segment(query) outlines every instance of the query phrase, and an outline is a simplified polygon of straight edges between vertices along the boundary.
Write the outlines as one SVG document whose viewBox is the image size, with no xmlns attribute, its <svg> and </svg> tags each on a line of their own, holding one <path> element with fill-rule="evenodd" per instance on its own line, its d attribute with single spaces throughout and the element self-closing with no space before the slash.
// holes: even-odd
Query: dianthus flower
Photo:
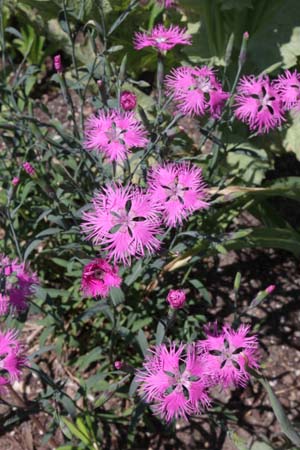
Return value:
<svg viewBox="0 0 300 450">
<path fill-rule="evenodd" d="M 176 343 L 170 343 L 168 347 L 164 344 L 154 348 L 146 358 L 142 369 L 137 372 L 136 379 L 140 383 L 139 392 L 147 403 L 152 403 L 154 412 L 168 422 L 180 418 L 187 420 L 188 416 L 198 414 L 210 404 L 206 389 L 209 385 L 208 377 L 207 379 L 204 374 L 202 357 L 197 354 L 195 346 L 191 344 L 187 346 L 183 344 L 177 346 Z"/>
<path fill-rule="evenodd" d="M 171 74 L 166 77 L 166 85 L 168 93 L 174 96 L 174 100 L 177 102 L 179 110 L 184 114 L 193 115 L 203 115 L 208 112 L 210 113 L 212 117 L 219 117 L 223 106 L 229 95 L 228 93 L 223 91 L 221 85 L 216 78 L 213 70 L 205 66 L 201 68 L 183 67 L 172 70 Z"/>
<path fill-rule="evenodd" d="M 256 336 L 247 336 L 250 327 L 246 325 L 241 325 L 236 331 L 228 326 L 224 326 L 221 333 L 214 332 L 212 333 L 207 332 L 207 339 L 198 341 L 198 350 L 203 353 L 203 357 L 205 361 L 205 373 L 212 378 L 213 383 L 220 383 L 224 388 L 232 385 L 244 387 L 249 379 L 250 376 L 245 367 L 258 368 L 258 342 Z"/>
<path fill-rule="evenodd" d="M 183 220 L 196 210 L 207 208 L 209 205 L 205 200 L 206 195 L 204 182 L 203 181 L 201 168 L 184 163 L 169 163 L 161 166 L 158 166 L 151 171 L 148 178 L 149 192 L 153 201 L 163 214 L 163 219 L 167 226 L 175 226 L 182 223 Z"/>
<path fill-rule="evenodd" d="M 186 295 L 183 289 L 177 289 L 175 290 L 171 289 L 168 294 L 167 296 L 167 300 L 171 307 L 171 308 L 175 309 L 179 309 L 183 307 L 186 301 Z"/>
<path fill-rule="evenodd" d="M 171 50 L 174 46 L 179 44 L 184 45 L 191 45 L 191 35 L 188 34 L 186 29 L 182 29 L 177 26 L 172 25 L 168 28 L 164 27 L 161 23 L 160 25 L 155 26 L 150 33 L 143 33 L 139 32 L 135 33 L 134 42 L 134 48 L 139 50 L 145 47 L 152 47 L 156 48 L 161 52 Z"/>
<path fill-rule="evenodd" d="M 129 111 L 133 110 L 136 106 L 137 102 L 137 98 L 135 94 L 132 92 L 128 91 L 124 91 L 122 92 L 121 93 L 120 100 L 121 106 L 124 111 Z"/>
<path fill-rule="evenodd" d="M 109 294 L 110 288 L 115 287 L 119 287 L 121 283 L 121 279 L 119 275 L 117 266 L 112 266 L 104 259 L 98 258 L 91 261 L 91 262 L 84 266 L 82 277 L 82 281 L 81 285 L 84 295 L 94 297 L 100 296 L 103 297 L 107 296 Z"/>
<path fill-rule="evenodd" d="M 38 284 L 38 279 L 37 275 L 29 270 L 24 263 L 19 263 L 17 259 L 11 261 L 8 257 L 0 254 L 0 276 L 5 278 L 5 288 L 7 296 L 9 296 L 9 306 L 18 312 L 24 311 L 28 305 L 28 297 L 32 294 L 33 286 Z M 1 310 L 5 315 L 9 308 L 4 312 L 4 302 Z"/>
<path fill-rule="evenodd" d="M 276 88 L 269 80 L 268 76 L 263 76 L 256 78 L 252 75 L 247 77 L 243 77 L 237 88 L 237 94 L 235 98 L 235 116 L 240 120 L 249 125 L 250 129 L 256 131 L 260 134 L 268 132 L 271 129 L 279 127 L 284 120 L 283 113 L 283 109 L 280 97 Z"/>
<path fill-rule="evenodd" d="M 1 376 L 0 385 L 4 385 L 10 382 L 13 382 L 19 378 L 22 369 L 26 362 L 26 358 L 24 356 L 24 352 L 19 340 L 18 341 L 17 334 L 18 334 L 16 330 L 8 330 L 5 332 L 0 332 L 0 368 L 2 372 Z"/>
<path fill-rule="evenodd" d="M 153 254 L 160 246 L 160 242 L 156 236 L 159 232 L 160 221 L 158 217 L 158 211 L 156 206 L 151 203 L 148 195 L 143 193 L 140 189 L 132 186 L 123 187 L 119 185 L 109 185 L 95 195 L 91 211 L 84 213 L 83 218 L 84 219 L 83 228 L 89 239 L 92 239 L 95 245 L 102 245 L 107 252 L 108 259 L 112 259 L 116 262 L 120 261 L 126 264 L 130 262 L 132 256 L 143 256 L 147 253 Z"/>
<path fill-rule="evenodd" d="M 293 72 L 286 70 L 284 74 L 279 76 L 277 80 L 273 81 L 275 86 L 281 99 L 284 109 L 287 110 L 295 109 L 299 111 L 300 109 L 300 74 L 296 70 Z"/>
<path fill-rule="evenodd" d="M 135 147 L 142 147 L 149 141 L 146 137 L 146 132 L 141 123 L 136 118 L 134 112 L 121 112 L 114 110 L 109 111 L 99 111 L 98 115 L 93 115 L 87 122 L 84 145 L 87 150 L 95 150 L 102 153 L 111 161 L 123 161 L 130 150 Z"/>
</svg>

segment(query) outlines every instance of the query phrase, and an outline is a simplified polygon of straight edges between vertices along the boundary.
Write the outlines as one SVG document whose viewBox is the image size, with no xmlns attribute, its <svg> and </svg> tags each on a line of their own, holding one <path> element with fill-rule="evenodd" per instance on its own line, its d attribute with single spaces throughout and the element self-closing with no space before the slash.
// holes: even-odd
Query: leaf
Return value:
<svg viewBox="0 0 300 450">
<path fill-rule="evenodd" d="M 289 439 L 298 447 L 300 447 L 300 435 L 296 432 L 288 418 L 282 406 L 274 392 L 269 383 L 265 378 L 259 377 L 259 381 L 264 387 L 268 394 L 271 405 L 277 419 L 281 426 L 282 430 Z"/>
<path fill-rule="evenodd" d="M 266 443 L 261 441 L 257 441 L 253 443 L 250 450 L 273 450 L 273 447 L 272 447 Z"/>
<path fill-rule="evenodd" d="M 125 302 L 125 297 L 124 293 L 121 288 L 112 287 L 110 291 L 110 296 L 115 307 L 116 306 L 120 304 Z"/>
<path fill-rule="evenodd" d="M 92 444 L 89 437 L 78 429 L 73 423 L 69 421 L 66 417 L 62 416 L 61 419 L 63 422 L 68 428 L 72 434 L 72 435 L 76 437 L 82 442 L 86 445 L 90 445 Z"/>
<path fill-rule="evenodd" d="M 144 356 L 146 356 L 148 348 L 148 343 L 145 335 L 143 331 L 143 330 L 140 329 L 136 338 L 140 348 L 143 355 Z"/>
<path fill-rule="evenodd" d="M 156 345 L 160 345 L 163 341 L 165 336 L 165 332 L 166 330 L 164 324 L 160 321 L 159 321 L 157 326 L 156 333 Z"/>
</svg>

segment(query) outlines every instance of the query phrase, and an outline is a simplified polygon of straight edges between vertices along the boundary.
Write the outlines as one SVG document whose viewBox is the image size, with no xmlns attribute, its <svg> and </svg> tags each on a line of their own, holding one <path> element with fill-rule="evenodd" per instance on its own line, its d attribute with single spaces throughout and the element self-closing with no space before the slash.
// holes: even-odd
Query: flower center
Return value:
<svg viewBox="0 0 300 450">
<path fill-rule="evenodd" d="M 113 234 L 119 231 L 119 232 L 124 233 L 128 232 L 131 238 L 133 235 L 133 231 L 137 223 L 141 222 L 146 220 L 146 218 L 142 216 L 138 216 L 132 209 L 132 204 L 131 200 L 127 200 L 126 204 L 124 209 L 120 209 L 117 211 L 111 211 L 111 215 L 113 216 L 113 226 L 109 232 Z"/>
<path fill-rule="evenodd" d="M 108 139 L 108 144 L 110 144 L 112 142 L 117 142 L 123 144 L 125 144 L 124 140 L 122 138 L 125 131 L 124 129 L 120 128 L 113 122 L 110 129 L 109 130 L 105 132 L 106 136 Z"/>
<path fill-rule="evenodd" d="M 169 186 L 163 185 L 161 186 L 165 189 L 167 196 L 166 201 L 178 201 L 183 204 L 184 202 L 184 192 L 185 192 L 190 188 L 182 186 L 179 181 L 177 175 L 174 180 Z"/>
<path fill-rule="evenodd" d="M 209 76 L 199 76 L 193 75 L 194 81 L 192 87 L 194 89 L 198 89 L 205 93 L 209 93 L 210 92 L 212 88 L 211 81 Z"/>
</svg>

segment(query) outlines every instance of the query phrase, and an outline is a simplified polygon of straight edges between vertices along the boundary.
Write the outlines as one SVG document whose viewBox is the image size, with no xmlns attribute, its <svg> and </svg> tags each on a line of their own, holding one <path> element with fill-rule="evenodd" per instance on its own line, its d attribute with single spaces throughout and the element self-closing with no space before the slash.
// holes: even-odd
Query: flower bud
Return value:
<svg viewBox="0 0 300 450">
<path fill-rule="evenodd" d="M 270 285 L 264 290 L 269 294 L 271 294 L 276 288 L 276 286 L 274 285 Z"/>
<path fill-rule="evenodd" d="M 17 186 L 19 184 L 20 180 L 20 178 L 18 177 L 14 177 L 12 180 L 12 182 L 13 186 Z"/>
<path fill-rule="evenodd" d="M 135 94 L 132 92 L 128 91 L 124 91 L 121 93 L 121 97 L 120 99 L 121 105 L 124 111 L 129 111 L 133 110 L 136 106 L 137 102 L 137 98 Z"/>
<path fill-rule="evenodd" d="M 117 360 L 117 361 L 114 362 L 114 366 L 116 370 L 121 370 L 123 366 L 124 365 L 122 361 Z"/>
<path fill-rule="evenodd" d="M 54 68 L 58 73 L 62 73 L 63 69 L 61 58 L 61 54 L 60 56 L 59 54 L 54 56 Z"/>
<path fill-rule="evenodd" d="M 33 166 L 28 162 L 24 162 L 22 166 L 23 166 L 23 168 L 26 172 L 28 175 L 33 176 L 35 174 L 35 170 Z"/>
<path fill-rule="evenodd" d="M 184 291 L 184 290 L 179 289 L 177 290 L 170 290 L 167 297 L 167 300 L 170 305 L 171 308 L 175 309 L 179 309 L 183 307 L 185 303 L 186 299 L 186 295 Z"/>
</svg>

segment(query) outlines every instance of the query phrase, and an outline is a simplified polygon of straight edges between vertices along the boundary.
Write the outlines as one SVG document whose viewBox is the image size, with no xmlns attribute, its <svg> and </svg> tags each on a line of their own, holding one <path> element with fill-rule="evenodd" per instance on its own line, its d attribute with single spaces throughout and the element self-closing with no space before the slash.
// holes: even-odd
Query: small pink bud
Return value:
<svg viewBox="0 0 300 450">
<path fill-rule="evenodd" d="M 185 303 L 186 299 L 186 295 L 184 291 L 184 290 L 179 289 L 177 290 L 170 290 L 167 297 L 167 300 L 170 305 L 171 308 L 175 309 L 179 309 L 183 307 Z"/>
<path fill-rule="evenodd" d="M 97 80 L 97 84 L 99 88 L 102 86 L 103 82 L 102 80 Z"/>
<path fill-rule="evenodd" d="M 35 170 L 32 165 L 28 162 L 24 162 L 22 166 L 23 166 L 24 169 L 28 175 L 33 176 L 35 174 Z"/>
<path fill-rule="evenodd" d="M 62 73 L 63 69 L 61 58 L 61 54 L 60 56 L 59 54 L 54 56 L 54 68 L 58 73 Z"/>
<path fill-rule="evenodd" d="M 274 285 L 270 285 L 264 290 L 269 294 L 271 294 L 276 288 L 276 286 Z"/>
<path fill-rule="evenodd" d="M 117 361 L 114 362 L 114 366 L 116 370 L 121 370 L 123 366 L 124 365 L 122 361 L 117 360 Z"/>
<path fill-rule="evenodd" d="M 123 91 L 121 94 L 121 100 L 120 98 L 121 105 L 124 111 L 129 111 L 133 110 L 136 106 L 137 102 L 137 98 L 135 94 L 133 92 L 127 91 Z"/>
<path fill-rule="evenodd" d="M 249 34 L 246 30 L 246 32 L 244 32 L 243 37 L 245 39 L 249 39 Z"/>
<path fill-rule="evenodd" d="M 19 177 L 14 177 L 12 180 L 12 184 L 15 186 L 17 186 L 18 185 L 20 181 Z"/>
</svg>

